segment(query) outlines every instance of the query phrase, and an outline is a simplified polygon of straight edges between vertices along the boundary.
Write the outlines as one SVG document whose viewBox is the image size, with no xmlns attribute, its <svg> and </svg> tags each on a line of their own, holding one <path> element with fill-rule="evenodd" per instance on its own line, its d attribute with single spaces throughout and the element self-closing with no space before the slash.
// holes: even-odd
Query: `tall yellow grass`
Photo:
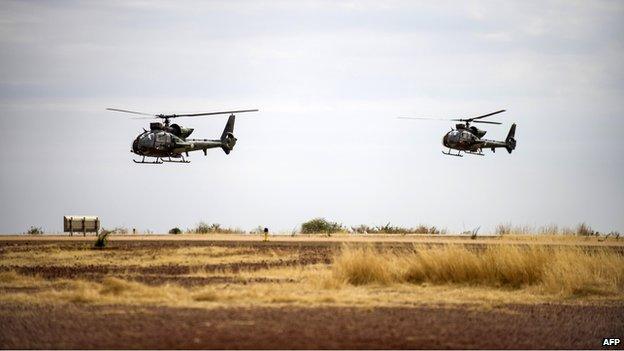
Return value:
<svg viewBox="0 0 624 351">
<path fill-rule="evenodd" d="M 536 287 L 543 292 L 568 296 L 576 296 L 599 294 L 616 294 L 624 292 L 624 257 L 616 252 L 604 250 L 584 251 L 578 248 L 570 247 L 523 246 L 513 245 L 492 245 L 481 251 L 472 251 L 461 245 L 448 245 L 439 247 L 416 247 L 411 251 L 383 251 L 370 247 L 352 247 L 346 246 L 336 255 L 332 269 L 334 279 L 355 285 L 405 283 L 457 284 L 515 289 L 529 287 Z"/>
</svg>

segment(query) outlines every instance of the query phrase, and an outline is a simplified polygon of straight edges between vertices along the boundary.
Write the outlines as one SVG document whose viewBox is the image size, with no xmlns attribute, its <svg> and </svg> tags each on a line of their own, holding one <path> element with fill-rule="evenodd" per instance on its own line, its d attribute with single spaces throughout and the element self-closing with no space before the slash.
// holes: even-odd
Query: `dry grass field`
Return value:
<svg viewBox="0 0 624 351">
<path fill-rule="evenodd" d="M 624 241 L 601 241 L 595 238 L 536 236 L 468 239 L 455 237 L 393 236 L 272 237 L 269 242 L 262 242 L 259 236 L 204 235 L 112 237 L 105 250 L 93 249 L 94 237 L 0 237 L 0 348 L 457 348 L 601 348 L 602 337 L 624 337 Z"/>
</svg>

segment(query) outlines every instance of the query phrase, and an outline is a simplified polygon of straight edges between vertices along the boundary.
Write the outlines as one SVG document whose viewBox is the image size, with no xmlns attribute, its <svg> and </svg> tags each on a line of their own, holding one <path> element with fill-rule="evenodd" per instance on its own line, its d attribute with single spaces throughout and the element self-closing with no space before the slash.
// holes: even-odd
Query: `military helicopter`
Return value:
<svg viewBox="0 0 624 351">
<path fill-rule="evenodd" d="M 456 121 L 465 122 L 456 124 L 455 128 L 445 134 L 442 140 L 444 146 L 449 148 L 448 152 L 441 151 L 446 155 L 462 157 L 461 152 L 473 155 L 479 155 L 483 156 L 482 149 L 491 149 L 494 153 L 496 148 L 505 148 L 511 154 L 516 146 L 515 134 L 516 124 L 512 124 L 505 141 L 482 139 L 487 132 L 470 125 L 470 123 L 501 124 L 500 122 L 482 121 L 480 119 L 504 112 L 507 110 L 500 110 L 476 117 L 453 119 L 421 118 L 407 117 L 397 117 L 401 119 L 432 120 Z M 457 154 L 452 153 L 451 149 L 458 150 Z"/>
<path fill-rule="evenodd" d="M 155 118 L 162 119 L 164 123 L 158 122 L 154 122 L 150 123 L 150 130 L 144 129 L 144 132 L 138 135 L 133 142 L 131 152 L 143 157 L 141 161 L 133 160 L 135 163 L 146 164 L 162 164 L 163 162 L 182 163 L 191 163 L 183 157 L 183 153 L 188 157 L 188 152 L 202 150 L 207 156 L 207 149 L 220 147 L 228 155 L 235 145 L 237 140 L 233 134 L 235 118 L 235 113 L 254 112 L 258 109 L 200 113 L 188 114 L 153 114 L 114 108 L 106 108 L 110 111 L 121 112 L 139 115 L 150 116 L 142 118 L 150 119 Z M 215 140 L 207 139 L 188 139 L 189 135 L 195 130 L 192 128 L 185 128 L 177 124 L 170 124 L 170 119 L 182 117 L 193 117 L 215 115 L 221 114 L 230 114 L 230 115 L 220 138 Z M 155 161 L 145 161 L 145 157 L 154 157 Z"/>
</svg>

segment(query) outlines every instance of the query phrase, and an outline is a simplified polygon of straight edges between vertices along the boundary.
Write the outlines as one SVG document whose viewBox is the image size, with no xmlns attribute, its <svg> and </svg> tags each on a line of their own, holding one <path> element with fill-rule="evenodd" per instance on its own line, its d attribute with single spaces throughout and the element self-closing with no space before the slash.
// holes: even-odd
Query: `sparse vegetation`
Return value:
<svg viewBox="0 0 624 351">
<path fill-rule="evenodd" d="M 531 226 L 525 225 L 513 225 L 509 223 L 504 223 L 498 224 L 495 228 L 495 233 L 498 235 L 526 235 L 535 233 L 535 230 Z"/>
<path fill-rule="evenodd" d="M 182 232 L 182 230 L 180 228 L 176 227 L 173 228 L 168 231 L 169 234 L 181 234 Z"/>
<path fill-rule="evenodd" d="M 208 224 L 204 222 L 199 222 L 195 228 L 190 231 L 197 234 L 219 233 L 228 234 L 243 234 L 244 232 L 243 230 L 236 228 L 227 228 L 221 227 L 219 223 Z"/>
<path fill-rule="evenodd" d="M 510 222 L 498 224 L 495 228 L 495 233 L 498 235 L 531 235 L 535 234 L 546 235 L 567 235 L 590 236 L 600 236 L 599 232 L 593 230 L 590 225 L 584 222 L 579 224 L 574 228 L 564 227 L 560 227 L 555 224 L 547 224 L 536 229 L 535 227 L 528 225 L 512 225 Z"/>
<path fill-rule="evenodd" d="M 613 231 L 609 233 L 605 236 L 605 238 L 612 237 L 616 239 L 616 240 L 620 240 L 619 239 L 621 235 L 620 233 L 616 231 Z"/>
<path fill-rule="evenodd" d="M 440 230 L 435 226 L 430 226 L 420 225 L 414 228 L 397 226 L 392 225 L 388 223 L 382 226 L 375 226 L 361 225 L 350 228 L 354 233 L 369 234 L 442 234 L 447 233 L 445 229 Z"/>
<path fill-rule="evenodd" d="M 322 233 L 330 234 L 342 231 L 344 229 L 342 225 L 336 222 L 329 221 L 324 218 L 315 218 L 306 222 L 301 225 L 301 233 L 305 234 Z"/>
<path fill-rule="evenodd" d="M 33 235 L 40 235 L 44 233 L 42 228 L 41 227 L 31 226 L 26 232 L 26 234 Z"/>
<path fill-rule="evenodd" d="M 587 224 L 584 222 L 578 225 L 576 229 L 576 234 L 582 236 L 590 236 L 597 235 L 597 232 L 593 231 L 591 227 Z"/>
</svg>

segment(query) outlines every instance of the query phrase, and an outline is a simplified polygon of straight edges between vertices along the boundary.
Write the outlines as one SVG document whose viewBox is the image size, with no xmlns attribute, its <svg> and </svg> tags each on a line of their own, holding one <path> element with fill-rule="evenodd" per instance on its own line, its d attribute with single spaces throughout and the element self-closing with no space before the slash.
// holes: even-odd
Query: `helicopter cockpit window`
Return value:
<svg viewBox="0 0 624 351">
<path fill-rule="evenodd" d="M 140 137 L 139 143 L 141 146 L 148 147 L 152 145 L 153 144 L 154 136 L 152 133 L 147 133 Z"/>
<path fill-rule="evenodd" d="M 468 132 L 462 132 L 461 135 L 461 139 L 464 141 L 468 141 L 472 139 L 472 134 Z"/>
<path fill-rule="evenodd" d="M 460 138 L 460 132 L 456 131 L 453 131 L 449 133 L 449 137 L 448 139 L 452 142 L 458 142 Z"/>
</svg>

